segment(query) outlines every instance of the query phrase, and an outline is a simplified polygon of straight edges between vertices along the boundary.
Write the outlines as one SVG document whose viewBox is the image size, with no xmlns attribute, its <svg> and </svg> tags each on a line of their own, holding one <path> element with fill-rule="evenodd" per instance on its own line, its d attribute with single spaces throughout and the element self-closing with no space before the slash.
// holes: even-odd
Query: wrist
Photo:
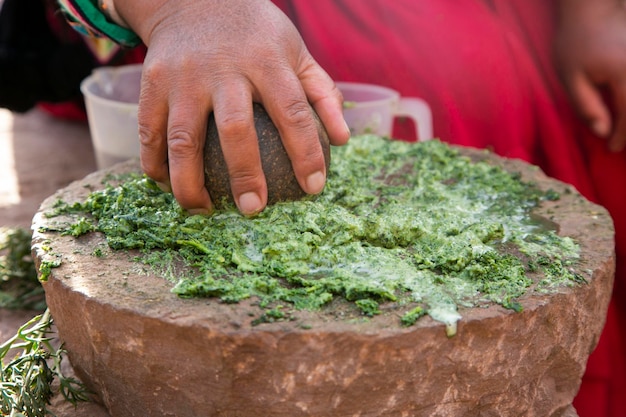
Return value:
<svg viewBox="0 0 626 417">
<path fill-rule="evenodd" d="M 110 0 L 115 2 L 115 10 L 120 19 L 129 27 L 148 45 L 153 30 L 167 15 L 169 10 L 167 6 L 168 0 Z M 178 2 L 172 2 L 177 5 L 184 8 L 184 2 L 179 0 Z"/>
</svg>

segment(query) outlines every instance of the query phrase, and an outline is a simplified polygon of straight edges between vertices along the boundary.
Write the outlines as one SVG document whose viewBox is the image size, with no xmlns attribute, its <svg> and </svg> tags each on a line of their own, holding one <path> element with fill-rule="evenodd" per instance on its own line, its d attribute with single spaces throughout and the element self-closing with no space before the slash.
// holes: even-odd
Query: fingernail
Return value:
<svg viewBox="0 0 626 417">
<path fill-rule="evenodd" d="M 349 136 L 353 135 L 352 134 L 352 132 L 346 121 L 344 119 L 345 128 Z"/>
<path fill-rule="evenodd" d="M 162 191 L 166 193 L 170 193 L 172 191 L 170 185 L 165 183 L 160 182 L 156 182 L 156 184 Z"/>
<path fill-rule="evenodd" d="M 312 194 L 318 194 L 323 190 L 325 183 L 326 178 L 324 173 L 321 171 L 317 171 L 306 178 L 307 193 Z"/>
<path fill-rule="evenodd" d="M 187 211 L 189 215 L 208 215 L 212 212 L 208 209 L 204 208 L 199 208 L 195 209 L 188 209 Z"/>
<path fill-rule="evenodd" d="M 251 192 L 240 194 L 238 202 L 238 206 L 242 214 L 248 215 L 255 214 L 261 211 L 263 208 L 261 199 L 257 193 Z"/>
</svg>

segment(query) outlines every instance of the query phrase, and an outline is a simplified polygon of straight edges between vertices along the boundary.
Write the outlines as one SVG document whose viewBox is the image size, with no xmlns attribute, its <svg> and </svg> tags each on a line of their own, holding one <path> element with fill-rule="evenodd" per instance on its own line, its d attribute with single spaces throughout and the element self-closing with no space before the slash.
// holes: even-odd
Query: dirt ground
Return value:
<svg viewBox="0 0 626 417">
<path fill-rule="evenodd" d="M 19 227 L 30 228 L 32 217 L 37 211 L 41 202 L 56 191 L 96 170 L 96 165 L 88 127 L 86 123 L 58 120 L 37 109 L 24 114 L 16 114 L 0 108 L 0 227 Z M 20 326 L 35 316 L 39 312 L 26 310 L 16 311 L 0 309 L 0 344 L 10 338 Z M 104 417 L 109 416 L 102 408 L 94 404 L 82 405 L 77 409 L 55 397 L 52 403 L 52 409 L 58 417 Z"/>
<path fill-rule="evenodd" d="M 57 190 L 95 170 L 96 167 L 87 123 L 72 122 L 57 120 L 38 110 L 34 110 L 24 114 L 15 114 L 0 108 L 0 227 L 19 227 L 30 228 L 32 217 L 37 211 L 41 202 Z M 19 325 L 33 317 L 33 311 L 0 311 L 0 341 L 4 341 L 13 334 Z"/>
</svg>

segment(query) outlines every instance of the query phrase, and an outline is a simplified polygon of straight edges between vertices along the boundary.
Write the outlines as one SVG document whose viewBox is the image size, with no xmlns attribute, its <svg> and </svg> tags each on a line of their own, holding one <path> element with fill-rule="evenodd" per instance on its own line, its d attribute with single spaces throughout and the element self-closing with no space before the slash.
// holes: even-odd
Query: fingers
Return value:
<svg viewBox="0 0 626 417">
<path fill-rule="evenodd" d="M 144 65 L 141 83 L 141 94 L 139 102 L 138 115 L 141 166 L 144 173 L 157 182 L 164 191 L 171 191 L 171 185 L 169 179 L 167 139 L 166 135 L 168 110 L 167 92 L 158 86 L 163 84 L 155 81 L 160 79 L 160 74 L 149 70 L 148 66 Z"/>
<path fill-rule="evenodd" d="M 615 128 L 608 142 L 609 150 L 616 152 L 620 152 L 626 148 L 626 80 L 621 79 L 612 85 L 612 94 L 615 107 Z"/>
<path fill-rule="evenodd" d="M 595 134 L 601 137 L 608 137 L 611 132 L 611 116 L 608 108 L 604 102 L 603 98 L 600 92 L 592 82 L 582 72 L 572 76 L 569 84 L 570 88 L 570 92 L 574 104 L 589 127 Z"/>
<path fill-rule="evenodd" d="M 213 209 L 204 180 L 204 155 L 203 150 L 206 128 L 208 101 L 212 101 L 223 153 L 228 167 L 232 193 L 238 209 L 247 216 L 259 212 L 267 205 L 267 186 L 262 168 L 252 111 L 252 87 L 243 76 L 213 85 L 211 99 L 193 94 L 194 88 L 180 88 L 186 95 L 166 91 L 161 87 L 170 75 L 157 65 L 144 67 L 139 115 L 142 169 L 165 190 L 171 190 L 181 206 L 193 213 L 208 213 Z M 269 88 L 258 93 L 279 131 L 301 188 L 309 194 L 317 194 L 323 190 L 326 178 L 324 154 L 319 140 L 318 127 L 311 112 L 309 101 L 313 104 L 327 130 L 332 144 L 339 145 L 346 143 L 350 133 L 343 119 L 341 95 L 330 78 L 320 68 L 300 80 L 295 73 L 288 71 L 281 75 L 281 88 Z M 270 87 L 276 83 L 257 83 Z"/>
<path fill-rule="evenodd" d="M 203 153 L 208 115 L 202 110 L 205 106 L 197 105 L 203 101 L 193 99 L 193 97 L 184 97 L 170 103 L 167 131 L 167 137 L 168 159 L 171 188 L 176 199 L 182 207 L 187 209 L 194 214 L 211 212 L 213 207 L 204 180 L 204 166 Z"/>
<path fill-rule="evenodd" d="M 210 100 L 198 93 L 193 95 L 194 88 L 183 88 L 183 81 L 176 81 L 186 95 L 162 91 L 163 79 L 171 83 L 171 75 L 157 65 L 147 65 L 144 70 L 139 116 L 142 169 L 164 189 L 171 190 L 181 206 L 194 213 L 212 211 L 210 198 L 205 187 L 203 150 L 206 128 L 208 101 L 212 102 L 221 145 L 228 168 L 232 193 L 238 208 L 243 214 L 250 215 L 260 212 L 267 203 L 267 186 L 262 168 L 252 111 L 252 87 L 244 77 L 234 77 L 212 85 Z M 287 71 L 281 77 L 283 88 L 270 88 L 274 83 L 258 84 L 268 86 L 268 90 L 258 93 L 277 127 L 293 165 L 295 175 L 302 189 L 309 194 L 317 194 L 323 190 L 326 178 L 325 163 L 317 128 L 307 97 L 299 80 L 293 72 Z M 321 78 L 330 92 L 323 94 L 324 87 L 317 86 L 310 92 L 321 115 L 328 125 L 329 134 L 335 144 L 343 144 L 350 137 L 341 112 L 341 95 L 327 76 Z M 306 80 L 315 86 L 315 76 Z"/>
<path fill-rule="evenodd" d="M 162 189 L 171 189 L 179 204 L 191 213 L 209 213 L 212 209 L 210 198 L 204 184 L 203 151 L 207 116 L 206 109 L 208 105 L 206 97 L 194 97 L 192 89 L 179 89 L 186 94 L 167 93 L 160 88 L 169 77 L 163 73 L 163 67 L 146 65 L 142 77 L 142 90 L 138 114 L 140 141 L 140 155 L 143 172 L 160 184 Z"/>
<path fill-rule="evenodd" d="M 601 91 L 584 75 L 581 74 L 572 78 L 572 82 L 570 83 L 572 96 L 574 103 L 592 131 L 597 135 L 608 139 L 607 145 L 610 151 L 619 152 L 626 148 L 626 79 L 621 79 L 614 81 L 611 85 L 611 96 L 615 109 L 611 112 L 602 95 Z M 612 118 L 614 114 L 615 120 L 612 124 Z"/>
<path fill-rule="evenodd" d="M 286 151 L 290 158 L 295 175 L 301 188 L 308 194 L 318 194 L 323 190 L 326 178 L 326 172 L 325 161 L 316 123 L 310 106 L 299 80 L 294 73 L 286 71 L 281 75 L 283 81 L 279 87 L 260 91 L 264 106 L 279 132 Z M 259 85 L 272 85 L 270 84 L 260 83 Z"/>
<path fill-rule="evenodd" d="M 315 62 L 311 62 L 311 65 L 307 69 L 300 77 L 300 81 L 308 99 L 311 104 L 320 118 L 329 136 L 331 144 L 338 146 L 346 144 L 350 137 L 350 130 L 345 121 L 343 115 L 343 98 L 341 93 L 329 75 L 318 66 Z"/>
<path fill-rule="evenodd" d="M 220 138 L 220 142 L 229 173 L 231 189 L 236 205 L 242 214 L 251 215 L 259 212 L 267 205 L 267 188 L 264 174 L 262 169 L 257 135 L 255 130 L 252 106 L 252 99 L 249 86 L 242 83 L 234 82 L 228 85 L 221 85 L 214 97 L 214 115 Z"/>
<path fill-rule="evenodd" d="M 212 206 L 204 181 L 204 144 L 209 111 L 213 110 L 236 204 L 243 214 L 255 214 L 267 205 L 267 186 L 263 172 L 252 110 L 253 100 L 262 103 L 278 129 L 301 188 L 309 194 L 319 193 L 324 187 L 326 176 L 324 156 L 311 108 L 312 103 L 326 129 L 332 144 L 341 145 L 349 139 L 349 131 L 343 119 L 341 95 L 330 78 L 312 59 L 292 23 L 270 2 L 251 2 L 243 0 L 212 3 L 210 8 L 189 0 L 167 14 L 159 3 L 139 4 L 153 11 L 153 15 L 142 36 L 149 47 L 144 66 L 139 116 L 142 167 L 145 173 L 159 183 L 162 188 L 171 189 L 181 206 L 191 211 L 209 212 Z M 194 27 L 202 21 L 202 28 Z"/>
</svg>

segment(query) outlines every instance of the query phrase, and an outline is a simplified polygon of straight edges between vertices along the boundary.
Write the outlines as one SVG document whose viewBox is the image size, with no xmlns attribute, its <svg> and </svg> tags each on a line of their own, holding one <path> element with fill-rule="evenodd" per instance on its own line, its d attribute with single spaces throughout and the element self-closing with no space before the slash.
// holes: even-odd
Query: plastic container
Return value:
<svg viewBox="0 0 626 417">
<path fill-rule="evenodd" d="M 98 168 L 101 169 L 122 161 L 139 156 L 139 145 L 137 116 L 140 88 L 142 64 L 113 67 L 103 67 L 95 69 L 81 84 L 81 90 L 84 95 L 90 131 Z"/>
<path fill-rule="evenodd" d="M 81 90 L 84 95 L 91 136 L 98 168 L 101 169 L 122 161 L 139 156 L 139 148 L 137 114 L 140 90 L 142 64 L 98 68 L 81 83 Z M 412 97 L 401 97 L 398 91 L 382 86 L 369 84 L 346 82 L 336 82 L 347 104 L 344 110 L 344 116 L 353 134 L 373 133 L 382 136 L 392 136 L 393 120 L 398 117 L 408 117 L 415 122 L 417 140 L 425 140 L 433 138 L 432 117 L 430 107 L 423 99 Z"/>
<path fill-rule="evenodd" d="M 361 134 L 370 133 L 388 137 L 392 136 L 394 118 L 405 117 L 412 119 L 416 127 L 416 136 L 418 140 L 427 140 L 433 138 L 433 126 L 431 109 L 423 99 L 412 97 L 401 97 L 398 91 L 382 86 L 370 84 L 347 82 L 335 82 L 344 97 L 344 117 L 350 129 L 353 134 Z"/>
</svg>

